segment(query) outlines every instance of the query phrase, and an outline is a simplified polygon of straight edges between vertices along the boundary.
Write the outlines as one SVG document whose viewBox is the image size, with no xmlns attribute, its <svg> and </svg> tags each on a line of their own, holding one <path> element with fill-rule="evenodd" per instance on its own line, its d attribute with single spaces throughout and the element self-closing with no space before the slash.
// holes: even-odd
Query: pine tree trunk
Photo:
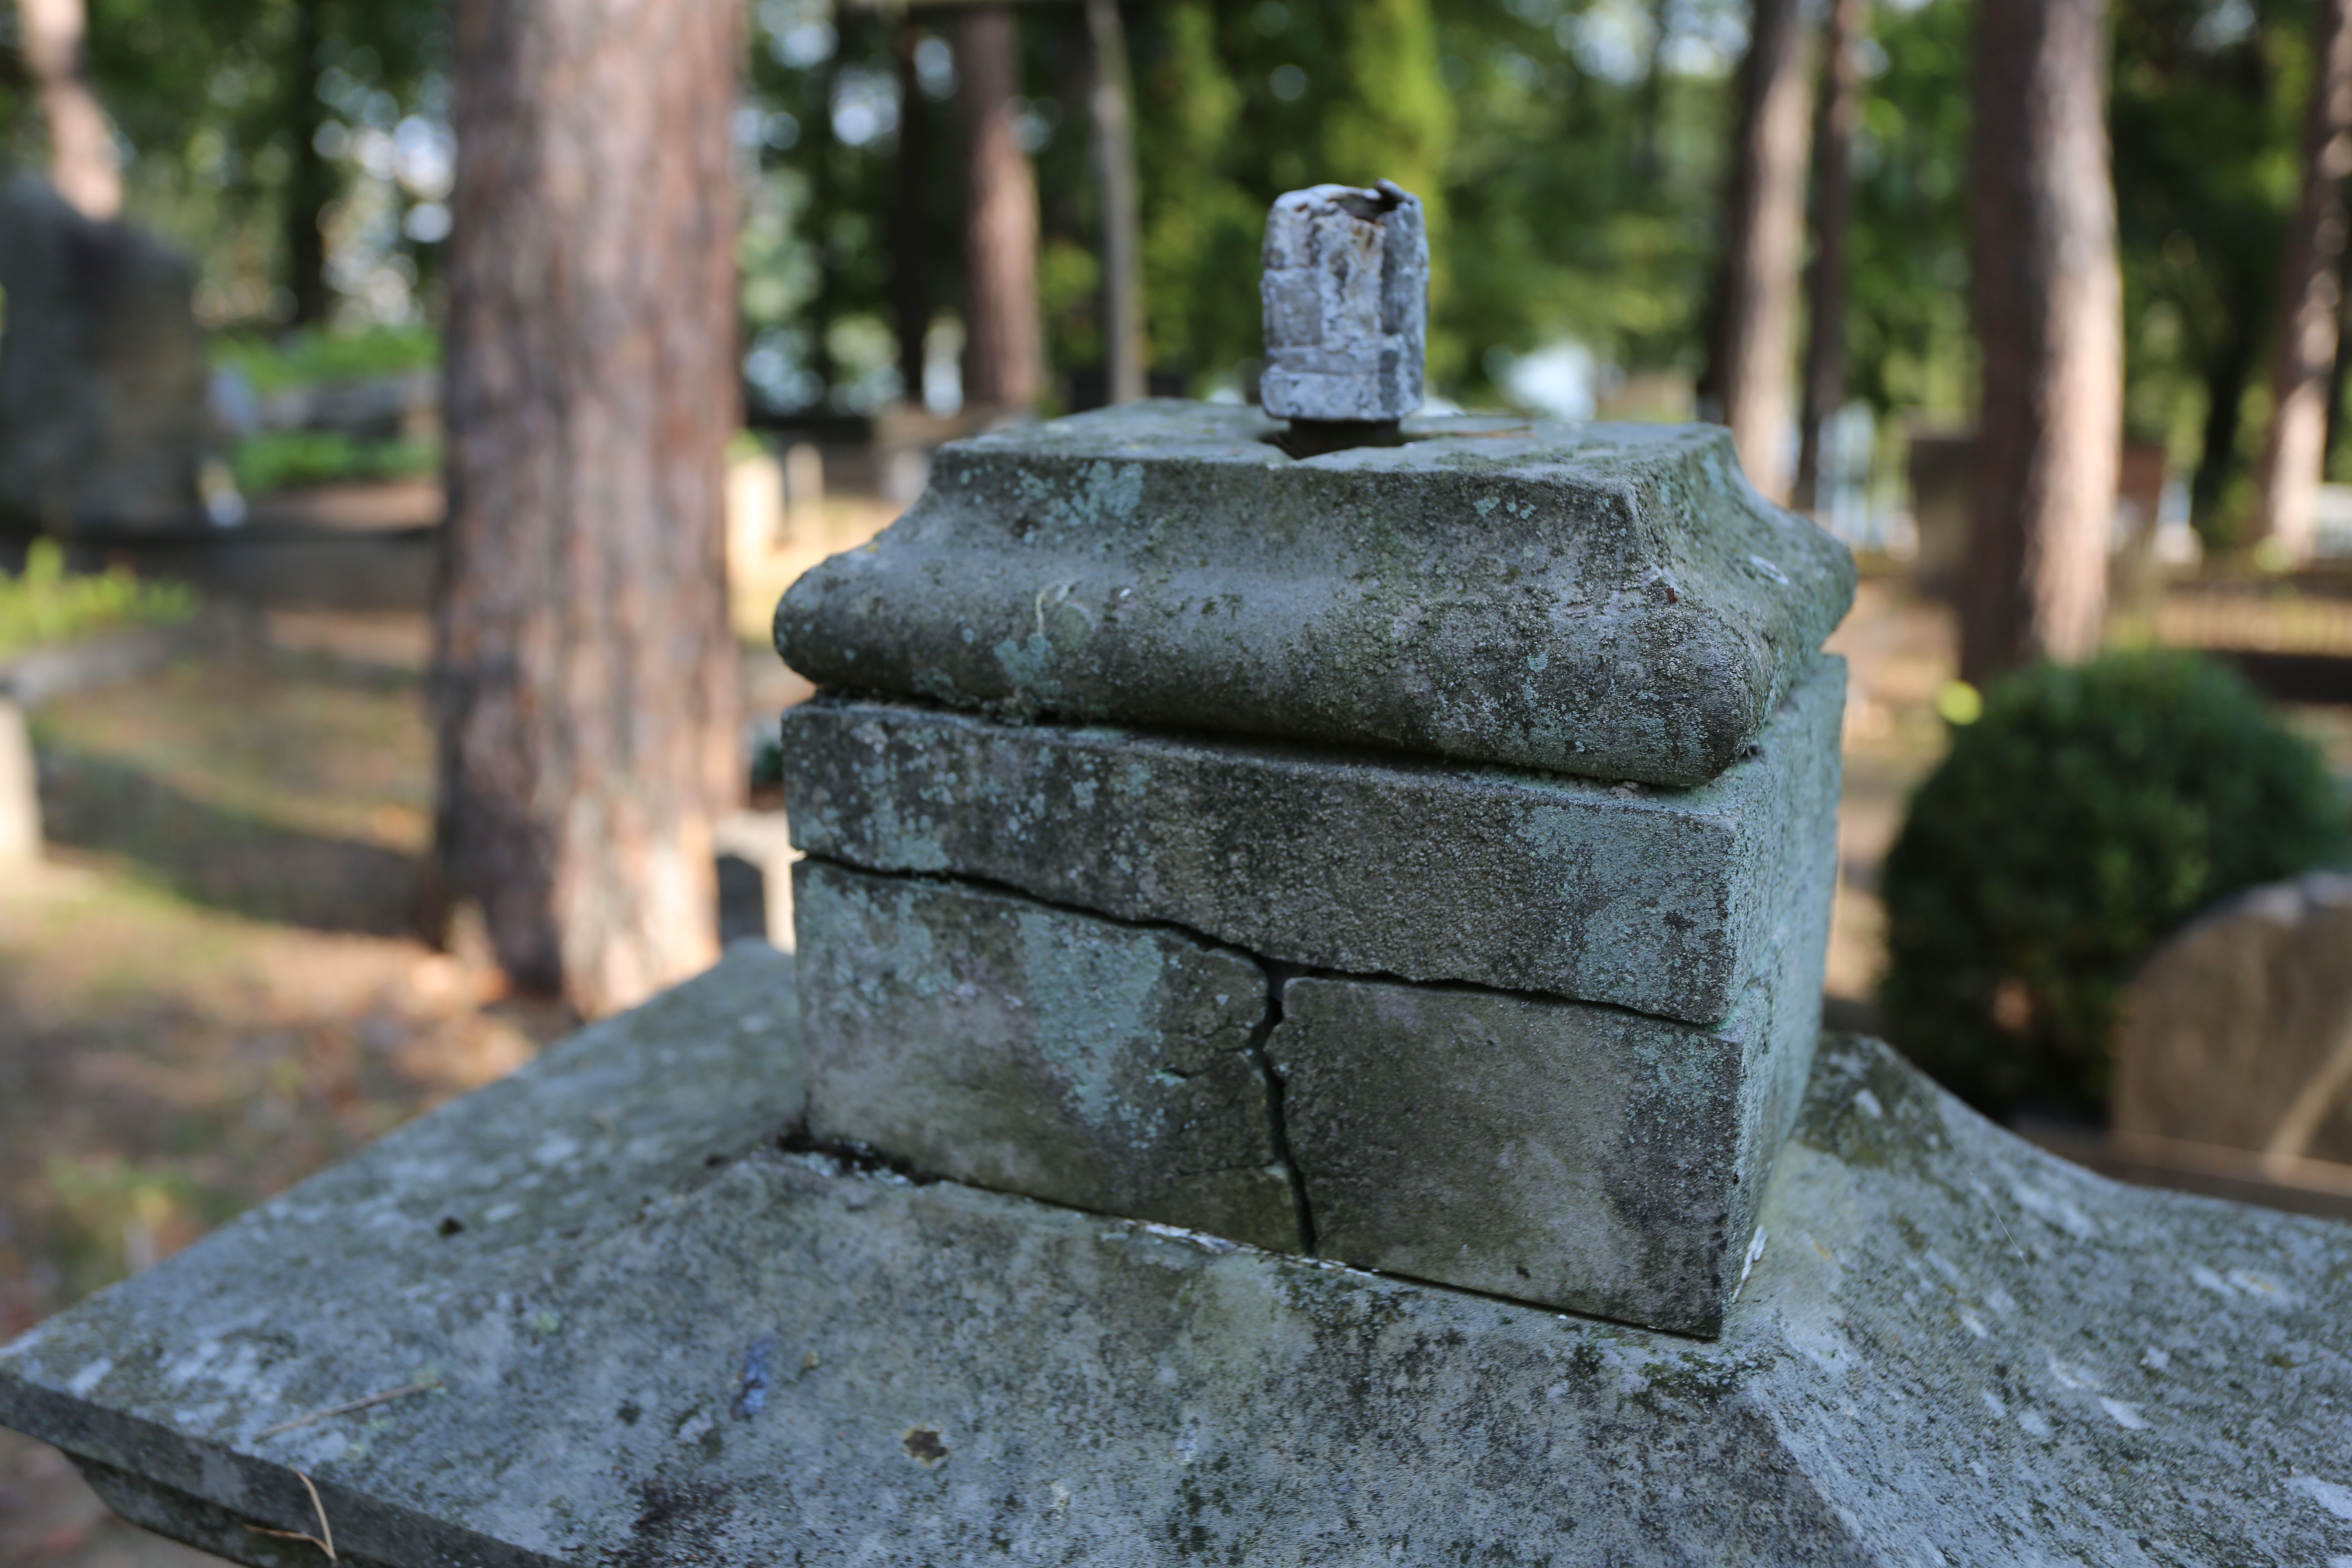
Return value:
<svg viewBox="0 0 2352 1568">
<path fill-rule="evenodd" d="M 909 405 L 921 405 L 932 298 L 929 271 L 930 107 L 921 90 L 915 58 L 925 29 L 910 18 L 898 24 L 895 48 L 900 106 L 893 193 L 890 299 L 894 315 L 902 398 Z"/>
<path fill-rule="evenodd" d="M 1811 94 L 1804 61 L 1801 0 L 1755 0 L 1750 44 L 1740 71 L 1739 111 L 1734 141 L 1724 258 L 1715 321 L 1715 351 L 1707 380 L 1748 477 L 1763 493 L 1778 501 L 1788 495 L 1794 338 L 1803 243 L 1804 199 Z"/>
<path fill-rule="evenodd" d="M 327 108 L 318 93 L 323 0 L 297 0 L 290 9 L 290 34 L 285 48 L 284 127 L 292 164 L 286 185 L 283 222 L 286 284 L 293 299 L 292 323 L 310 326 L 325 321 L 331 304 L 323 219 L 337 193 L 336 174 L 316 145 Z"/>
<path fill-rule="evenodd" d="M 2273 409 L 2257 478 L 2259 498 L 2252 535 L 2275 539 L 2290 560 L 2309 555 L 2325 454 L 2330 375 L 2335 366 L 2340 302 L 2339 265 L 2347 247 L 2346 175 L 2352 171 L 2352 0 L 2321 0 L 2315 58 L 2319 67 L 2306 122 L 2306 164 L 2301 201 L 2287 240 L 2279 296 L 2273 384 Z"/>
<path fill-rule="evenodd" d="M 1018 90 L 1017 42 L 1012 13 L 1003 5 L 977 7 L 958 19 L 954 44 L 959 71 L 965 174 L 966 294 L 963 396 L 967 405 L 1011 410 L 1029 409 L 1038 402 L 1044 387 L 1043 343 L 1036 272 L 1039 240 L 1038 197 L 1034 170 L 1016 139 L 1012 101 Z"/>
<path fill-rule="evenodd" d="M 1791 504 L 1803 510 L 1820 505 L 1819 481 L 1823 424 L 1844 402 L 1846 353 L 1845 321 L 1848 233 L 1852 201 L 1850 179 L 1851 149 L 1861 109 L 1861 81 L 1855 53 L 1864 17 L 1866 0 L 1832 0 L 1824 37 L 1822 94 L 1814 134 L 1814 250 L 1808 284 L 1809 334 L 1802 385 L 1800 449 Z"/>
<path fill-rule="evenodd" d="M 1975 510 L 1962 647 L 1963 675 L 1977 683 L 2039 656 L 2078 660 L 2096 651 L 2104 609 L 2107 550 L 2116 500 L 2121 422 L 2121 291 L 2105 112 L 2109 51 L 2103 0 L 1979 0 L 1974 67 L 1971 195 L 1973 289 L 1983 360 Z"/>
<path fill-rule="evenodd" d="M 709 963 L 717 952 L 713 815 L 740 794 L 735 657 L 726 618 L 722 515 L 724 446 L 739 421 L 734 256 L 739 211 L 728 131 L 745 37 L 738 0 L 457 0 L 453 33 L 453 115 L 458 154 L 448 266 L 447 389 L 450 502 L 437 624 L 438 850 L 451 892 L 478 900 L 499 958 L 520 985 L 562 993 L 588 1016 L 626 1005 Z"/>
<path fill-rule="evenodd" d="M 82 60 L 87 23 L 83 0 L 18 0 L 21 55 L 26 69 L 33 78 L 51 145 L 51 182 L 66 201 L 88 216 L 102 219 L 113 217 L 121 207 L 121 184 L 110 127 L 86 78 Z"/>
<path fill-rule="evenodd" d="M 1090 101 L 1094 130 L 1093 157 L 1101 211 L 1106 391 L 1108 401 L 1113 404 L 1142 398 L 1146 391 L 1139 197 L 1128 50 L 1117 0 L 1085 0 L 1091 50 Z"/>
</svg>

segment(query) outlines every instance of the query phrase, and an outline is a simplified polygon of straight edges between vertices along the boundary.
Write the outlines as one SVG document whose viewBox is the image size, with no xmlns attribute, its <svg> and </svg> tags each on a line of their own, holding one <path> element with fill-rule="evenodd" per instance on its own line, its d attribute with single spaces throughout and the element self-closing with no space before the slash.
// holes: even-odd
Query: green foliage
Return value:
<svg viewBox="0 0 2352 1568">
<path fill-rule="evenodd" d="M 0 658 L 7 658 L 36 646 L 65 642 L 126 625 L 170 625 L 188 618 L 197 608 L 194 593 L 184 584 L 144 583 L 119 565 L 99 574 L 67 574 L 61 551 L 55 542 L 42 539 L 32 543 L 23 573 L 14 577 L 0 574 Z"/>
<path fill-rule="evenodd" d="M 273 337 L 252 334 L 224 335 L 214 339 L 211 353 L 214 363 L 242 373 L 257 394 L 267 396 L 289 390 L 367 381 L 436 367 L 440 358 L 439 338 L 429 327 L 419 325 L 375 326 L 350 331 L 299 331 Z"/>
<path fill-rule="evenodd" d="M 1884 870 L 1890 966 L 1881 991 L 1892 1038 L 1925 1068 L 1982 1109 L 1997 1115 L 2021 1104 L 2094 1114 L 2105 1103 L 2112 1029 L 2131 970 L 2177 923 L 2230 892 L 2300 872 L 2345 850 L 2346 801 L 2313 748 L 2273 718 L 2235 673 L 2190 654 L 2112 653 L 2085 667 L 2034 666 L 1992 688 L 1979 721 L 1956 731 L 1949 756 L 1919 790 Z"/>
<path fill-rule="evenodd" d="M 334 430 L 285 430 L 259 433 L 239 442 L 231 455 L 231 468 L 239 490 L 249 496 L 319 484 L 415 478 L 437 470 L 442 457 L 438 443 L 409 439 L 362 440 Z"/>
</svg>

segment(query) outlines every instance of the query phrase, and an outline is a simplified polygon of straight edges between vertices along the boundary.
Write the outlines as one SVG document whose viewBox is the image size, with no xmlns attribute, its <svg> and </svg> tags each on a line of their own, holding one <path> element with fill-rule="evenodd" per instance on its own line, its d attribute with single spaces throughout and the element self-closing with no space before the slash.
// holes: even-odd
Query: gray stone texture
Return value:
<svg viewBox="0 0 2352 1568">
<path fill-rule="evenodd" d="M 1620 1010 L 1468 988 L 1309 977 L 1289 981 L 1265 1050 L 1282 1081 L 1286 1142 L 1300 1173 L 1320 1256 L 1356 1266 L 1689 1333 L 1717 1333 L 1754 1227 L 1752 1219 L 1795 1105 L 1777 1089 L 1809 1066 L 1820 1016 L 1818 991 L 1775 998 L 1765 986 L 1751 987 L 1743 1012 L 1717 1033 Z"/>
<path fill-rule="evenodd" d="M 1429 255 L 1421 202 L 1390 181 L 1370 189 L 1327 184 L 1285 194 L 1273 204 L 1265 235 L 1261 284 L 1265 364 L 1260 383 L 1260 402 L 1275 417 L 1336 422 L 1392 422 L 1419 411 L 1423 396 Z"/>
<path fill-rule="evenodd" d="M 788 711 L 782 723 L 784 784 L 797 847 L 875 870 L 971 876 L 1127 920 L 1171 922 L 1289 964 L 1555 994 L 1706 1024 L 1727 1016 L 1745 980 L 1770 963 L 1775 932 L 1789 913 L 1827 897 L 1833 863 L 1844 661 L 1828 655 L 1796 689 L 1748 754 L 1706 784 L 1674 793 L 1487 766 L 1055 724 L 1016 725 L 902 703 L 820 700 Z"/>
<path fill-rule="evenodd" d="M 132 1517 L 242 1563 L 295 1568 L 319 1554 L 247 1527 L 315 1532 L 311 1477 L 344 1561 L 397 1568 L 739 1568 L 778 1563 L 1303 1563 L 2324 1564 L 2352 1552 L 2352 1228 L 2109 1183 L 2037 1152 L 1975 1116 L 1874 1043 L 1828 1047 L 1760 1215 L 1769 1239 L 1716 1342 L 1598 1322 L 940 1183 L 923 1186 L 777 1149 L 793 1079 L 790 960 L 741 952 L 650 1009 L 603 1025 L 0 1350 L 0 1421 L 64 1447 Z M 278 1431 L 289 1420 L 428 1378 L 435 1389 Z"/>
<path fill-rule="evenodd" d="M 1727 1021 L 1698 1026 L 1610 1007 L 1477 988 L 1309 975 L 1283 982 L 1276 1012 L 1256 962 L 1163 928 L 1135 927 L 964 882 L 868 875 L 811 858 L 795 873 L 811 1136 L 864 1146 L 924 1173 L 1656 1327 L 1714 1333 L 1752 1229 L 1754 1209 L 1796 1105 L 1820 1021 L 1819 977 L 1832 868 L 1824 860 L 1793 898 Z"/>
<path fill-rule="evenodd" d="M 78 529 L 153 530 L 200 521 L 197 473 L 211 435 L 205 342 L 192 309 L 196 266 L 164 241 L 131 222 L 93 219 L 77 211 L 37 175 L 19 174 L 0 186 L 0 289 L 7 302 L 7 331 L 0 339 L 0 523 L 68 535 Z"/>
<path fill-rule="evenodd" d="M 1303 1247 L 1295 1188 L 1279 1158 L 1259 1030 L 1267 1011 L 1267 975 L 1251 960 L 1175 932 L 1127 926 L 966 885 L 876 877 L 808 858 L 793 873 L 812 1138 L 862 1144 L 930 1173 L 1091 1210 L 1171 1223 L 1283 1249 Z"/>
<path fill-rule="evenodd" d="M 2192 921 L 2149 957 L 2131 984 L 2116 1046 L 2113 1126 L 2121 1132 L 2258 1152 L 2288 1160 L 2312 1158 L 2352 1163 L 2352 877 L 2324 871 L 2247 892 Z"/>
<path fill-rule="evenodd" d="M 1387 749 L 1684 787 L 1715 778 L 1753 742 L 1849 605 L 1855 579 L 1851 554 L 1811 522 L 1766 503 L 1742 477 L 1727 432 L 1711 426 L 1559 425 L 1461 417 L 1407 421 L 1404 441 L 1294 460 L 1269 442 L 1282 428 L 1257 408 L 1147 401 L 942 447 L 925 497 L 878 539 L 811 570 L 782 598 L 775 628 L 784 659 L 823 689 L 926 700 L 1010 718 L 1048 717 Z"/>
</svg>

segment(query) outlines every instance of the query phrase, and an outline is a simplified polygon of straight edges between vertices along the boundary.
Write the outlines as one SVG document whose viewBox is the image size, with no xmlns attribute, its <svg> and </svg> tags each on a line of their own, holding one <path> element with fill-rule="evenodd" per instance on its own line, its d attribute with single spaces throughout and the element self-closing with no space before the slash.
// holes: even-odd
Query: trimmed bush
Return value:
<svg viewBox="0 0 2352 1568">
<path fill-rule="evenodd" d="M 2112 1037 L 2124 989 L 2138 962 L 2177 924 L 2220 898 L 2336 858 L 2347 849 L 2347 803 L 2314 746 L 2284 727 L 2235 672 L 2195 655 L 2163 651 L 2110 654 L 2085 667 L 2034 666 L 1993 686 L 1978 721 L 1955 730 L 1950 754 L 1917 792 L 1884 870 L 1890 964 L 1880 993 L 1892 1040 L 1924 1068 L 1987 1113 L 2000 1116 L 2021 1107 L 2097 1116 L 2105 1109 Z"/>
</svg>

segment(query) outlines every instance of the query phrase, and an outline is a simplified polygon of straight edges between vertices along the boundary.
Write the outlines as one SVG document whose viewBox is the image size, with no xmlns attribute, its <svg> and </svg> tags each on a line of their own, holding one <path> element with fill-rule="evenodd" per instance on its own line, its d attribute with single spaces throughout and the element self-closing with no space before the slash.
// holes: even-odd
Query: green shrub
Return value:
<svg viewBox="0 0 2352 1568">
<path fill-rule="evenodd" d="M 240 492 L 250 495 L 339 481 L 369 481 L 417 477 L 436 472 L 440 458 L 438 443 L 406 439 L 362 441 L 339 431 L 298 429 L 258 433 L 237 443 L 231 456 L 231 468 Z"/>
<path fill-rule="evenodd" d="M 14 577 L 0 573 L 0 660 L 38 645 L 58 643 L 130 624 L 173 624 L 193 616 L 198 605 L 194 592 L 183 584 L 144 584 L 120 565 L 99 574 L 67 574 L 61 551 L 54 541 L 39 540 L 31 545 L 24 572 Z"/>
<path fill-rule="evenodd" d="M 241 372 L 257 395 L 267 396 L 295 388 L 375 380 L 439 364 L 440 341 L 431 328 L 421 326 L 377 326 L 357 331 L 333 332 L 305 329 L 273 338 L 246 335 L 215 338 L 210 353 L 215 364 Z"/>
<path fill-rule="evenodd" d="M 2123 991 L 2137 963 L 2179 921 L 2228 893 L 2300 872 L 2345 850 L 2347 804 L 2314 747 L 2284 727 L 2234 672 L 2196 656 L 2162 651 L 2109 655 L 2085 667 L 2039 666 L 2010 677 L 1989 691 L 1980 720 L 1955 731 L 1950 754 L 1917 792 L 1883 875 L 1890 963 L 1881 994 L 1891 1038 L 1924 1068 L 1990 1114 L 2025 1106 L 2095 1116 L 2105 1110 L 2112 1036 Z"/>
</svg>

